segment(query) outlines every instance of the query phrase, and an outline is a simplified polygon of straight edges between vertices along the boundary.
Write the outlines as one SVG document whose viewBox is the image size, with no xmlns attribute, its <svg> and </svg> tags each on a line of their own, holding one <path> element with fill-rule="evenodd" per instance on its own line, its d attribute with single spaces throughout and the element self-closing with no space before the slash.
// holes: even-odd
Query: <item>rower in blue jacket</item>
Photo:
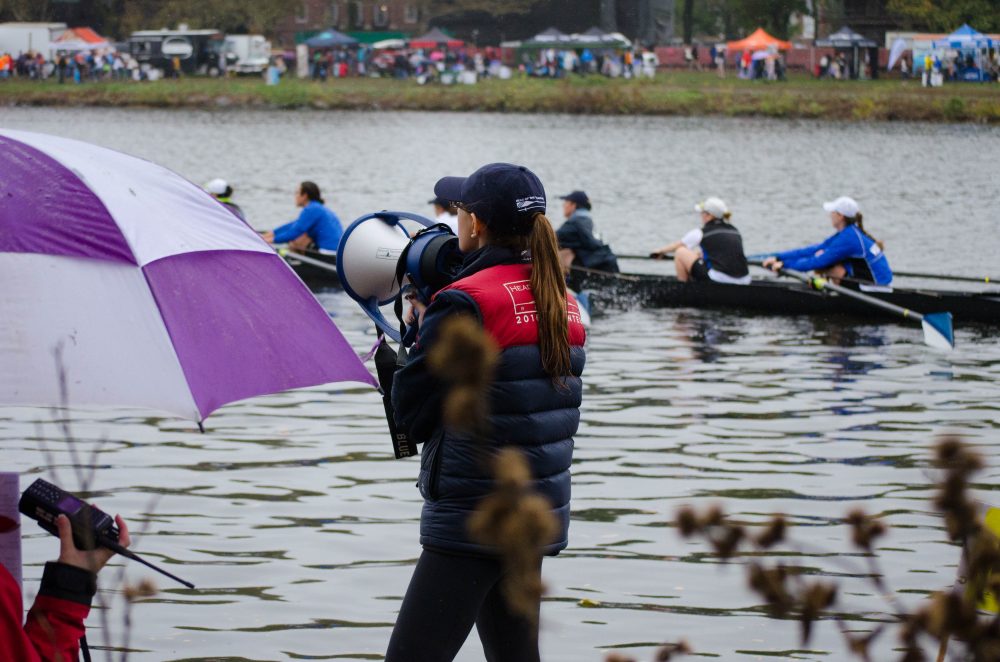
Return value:
<svg viewBox="0 0 1000 662">
<path fill-rule="evenodd" d="M 783 267 L 799 271 L 814 271 L 836 282 L 846 277 L 861 281 L 862 285 L 886 287 L 891 285 L 893 274 L 883 250 L 883 244 L 865 231 L 863 224 L 863 217 L 855 200 L 845 196 L 823 204 L 824 210 L 830 213 L 831 223 L 838 232 L 821 243 L 777 253 L 763 261 L 762 265 L 775 271 Z"/>
<path fill-rule="evenodd" d="M 306 181 L 300 184 L 296 194 L 296 206 L 303 208 L 297 219 L 280 226 L 273 231 L 261 233 L 263 238 L 270 243 L 275 244 L 287 243 L 292 251 L 303 252 L 307 249 L 313 249 L 323 253 L 337 253 L 342 234 L 342 226 L 337 216 L 325 206 L 318 187 L 314 182 Z"/>
</svg>

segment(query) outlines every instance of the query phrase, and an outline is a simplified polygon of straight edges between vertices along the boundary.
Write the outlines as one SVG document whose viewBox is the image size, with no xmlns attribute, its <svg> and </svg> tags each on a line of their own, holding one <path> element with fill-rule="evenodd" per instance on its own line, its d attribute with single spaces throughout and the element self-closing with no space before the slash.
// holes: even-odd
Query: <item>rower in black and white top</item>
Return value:
<svg viewBox="0 0 1000 662">
<path fill-rule="evenodd" d="M 740 233 L 729 221 L 731 214 L 723 200 L 716 197 L 711 197 L 695 206 L 695 210 L 700 213 L 703 226 L 690 231 L 680 240 L 667 245 L 651 253 L 651 257 L 661 259 L 669 253 L 673 253 L 678 280 L 684 281 L 712 281 L 721 283 L 747 285 L 751 280 Z"/>
</svg>

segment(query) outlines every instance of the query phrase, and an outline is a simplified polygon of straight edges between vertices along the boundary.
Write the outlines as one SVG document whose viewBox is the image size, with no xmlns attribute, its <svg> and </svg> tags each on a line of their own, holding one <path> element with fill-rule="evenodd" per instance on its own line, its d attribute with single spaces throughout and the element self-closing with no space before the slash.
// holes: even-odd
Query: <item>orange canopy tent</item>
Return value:
<svg viewBox="0 0 1000 662">
<path fill-rule="evenodd" d="M 105 49 L 110 48 L 111 44 L 104 38 L 91 29 L 86 27 L 79 27 L 75 28 L 68 28 L 54 42 L 55 50 L 66 50 L 75 51 Z"/>
<path fill-rule="evenodd" d="M 727 43 L 727 50 L 731 51 L 748 50 L 755 51 L 766 50 L 773 47 L 779 50 L 790 50 L 793 45 L 789 42 L 780 40 L 775 38 L 770 35 L 762 28 L 758 29 L 742 40 L 732 41 Z"/>
</svg>

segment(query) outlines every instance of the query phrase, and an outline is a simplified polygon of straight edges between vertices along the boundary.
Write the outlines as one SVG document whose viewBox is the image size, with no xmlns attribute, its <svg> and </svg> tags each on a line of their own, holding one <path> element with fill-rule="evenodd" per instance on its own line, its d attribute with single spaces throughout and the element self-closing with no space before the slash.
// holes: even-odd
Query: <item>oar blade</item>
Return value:
<svg viewBox="0 0 1000 662">
<path fill-rule="evenodd" d="M 948 351 L 954 348 L 954 337 L 951 312 L 941 312 L 939 313 L 931 313 L 923 315 L 922 325 L 925 343 L 932 348 Z"/>
</svg>

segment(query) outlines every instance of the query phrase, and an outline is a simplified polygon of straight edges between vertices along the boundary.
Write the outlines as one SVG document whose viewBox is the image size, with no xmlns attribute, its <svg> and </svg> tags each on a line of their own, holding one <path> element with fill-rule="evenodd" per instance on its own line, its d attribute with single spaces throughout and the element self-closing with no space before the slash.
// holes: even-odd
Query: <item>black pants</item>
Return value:
<svg viewBox="0 0 1000 662">
<path fill-rule="evenodd" d="M 539 662 L 537 627 L 525 618 L 510 611 L 499 587 L 503 572 L 500 562 L 494 559 L 448 554 L 425 549 L 420 556 L 409 585 L 388 646 L 385 662 L 450 662 L 456 656 L 475 624 L 482 642 L 486 660 L 490 662 Z"/>
</svg>

